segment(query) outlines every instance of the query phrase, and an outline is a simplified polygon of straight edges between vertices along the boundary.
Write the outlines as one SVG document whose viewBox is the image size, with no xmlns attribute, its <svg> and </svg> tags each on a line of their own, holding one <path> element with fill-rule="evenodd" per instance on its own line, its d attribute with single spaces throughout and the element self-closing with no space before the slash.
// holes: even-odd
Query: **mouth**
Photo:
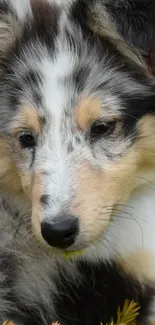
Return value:
<svg viewBox="0 0 155 325">
<path fill-rule="evenodd" d="M 81 259 L 83 255 L 84 255 L 92 249 L 94 250 L 94 247 L 98 247 L 98 243 L 102 242 L 103 238 L 103 233 L 105 233 L 109 224 L 113 221 L 113 218 L 115 214 L 115 208 L 111 213 L 109 219 L 109 221 L 104 230 L 99 234 L 93 237 L 92 236 L 92 235 L 88 233 L 88 236 L 85 236 L 85 233 L 80 232 L 80 236 L 77 236 L 75 242 L 67 247 L 64 247 L 67 245 L 64 245 L 61 247 L 55 245 L 51 245 L 45 240 L 40 231 L 36 231 L 39 227 L 38 228 L 34 227 L 33 230 L 35 236 L 37 240 L 40 244 L 39 247 L 42 248 L 45 253 L 46 254 L 54 258 L 63 259 L 67 262 L 73 259 L 74 260 L 79 258 Z M 59 239 L 60 236 L 58 232 L 54 238 Z M 53 237 L 51 236 L 51 237 L 53 241 Z"/>
<path fill-rule="evenodd" d="M 74 258 L 82 256 L 85 252 L 86 250 L 86 246 L 85 248 L 65 249 L 61 249 L 53 247 L 50 246 L 46 244 L 46 243 L 39 240 L 40 245 L 39 247 L 43 249 L 44 253 L 50 256 L 54 256 L 60 258 L 62 257 L 66 262 L 70 261 L 73 257 Z"/>
</svg>

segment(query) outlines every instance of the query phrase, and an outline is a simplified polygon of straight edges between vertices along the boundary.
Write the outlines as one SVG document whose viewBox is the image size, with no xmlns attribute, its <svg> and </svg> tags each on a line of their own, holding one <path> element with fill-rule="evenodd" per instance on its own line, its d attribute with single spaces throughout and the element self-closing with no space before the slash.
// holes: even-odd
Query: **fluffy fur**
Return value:
<svg viewBox="0 0 155 325">
<path fill-rule="evenodd" d="M 68 1 L 61 6 L 61 1 L 25 0 L 0 0 L 0 190 L 0 321 L 11 319 L 19 325 L 49 324 L 57 320 L 64 324 L 97 324 L 108 321 L 116 313 L 118 304 L 122 305 L 125 299 L 135 299 L 141 306 L 141 314 L 139 321 L 147 324 L 150 319 L 154 317 L 155 245 L 154 225 L 155 133 L 155 86 L 153 77 L 143 59 L 143 44 L 140 51 L 133 49 L 128 39 L 117 28 L 117 19 L 113 22 L 112 15 L 116 16 L 111 1 Z M 84 250 L 84 255 L 73 257 L 70 262 L 66 263 L 61 250 L 50 247 L 43 238 L 41 232 L 41 222 L 52 224 L 71 216 L 76 216 L 79 224 L 79 232 L 74 243 L 68 250 Z M 25 132 L 31 136 L 33 145 L 28 148 L 20 141 Z"/>
</svg>

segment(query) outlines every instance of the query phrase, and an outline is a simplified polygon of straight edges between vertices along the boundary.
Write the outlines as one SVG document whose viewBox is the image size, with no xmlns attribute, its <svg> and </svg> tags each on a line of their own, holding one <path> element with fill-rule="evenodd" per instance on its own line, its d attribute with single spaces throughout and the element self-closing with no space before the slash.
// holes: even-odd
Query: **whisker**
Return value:
<svg viewBox="0 0 155 325">
<path fill-rule="evenodd" d="M 136 236 L 136 234 L 132 231 L 130 230 L 132 229 L 128 229 L 128 228 L 121 225 L 116 225 L 118 224 L 111 223 L 110 226 L 113 227 L 122 229 L 126 230 L 130 233 L 131 233 Z"/>
<path fill-rule="evenodd" d="M 146 184 L 144 184 L 142 185 L 149 189 L 154 190 L 155 190 L 155 183 L 154 183 L 151 181 L 147 179 L 140 176 L 135 176 L 138 178 L 145 181 L 149 184 L 153 186 L 154 187 L 150 187 Z"/>
<path fill-rule="evenodd" d="M 118 213 L 122 213 L 128 216 L 130 216 L 130 218 L 128 218 L 129 220 L 133 219 L 133 215 L 132 217 L 131 213 L 128 212 L 121 209 L 115 209 L 114 207 L 113 211 L 116 211 Z M 127 219 L 127 217 L 125 216 L 123 216 L 116 214 L 112 217 L 114 218 L 118 217 L 117 218 Z M 140 220 L 145 221 L 143 222 L 148 223 L 148 221 L 143 218 L 139 217 L 141 216 L 136 216 L 136 218 L 138 218 Z M 106 210 L 103 214 L 103 212 L 99 214 L 102 215 L 102 213 L 105 217 L 106 215 Z M 137 208 L 136 211 L 138 212 Z"/>
</svg>

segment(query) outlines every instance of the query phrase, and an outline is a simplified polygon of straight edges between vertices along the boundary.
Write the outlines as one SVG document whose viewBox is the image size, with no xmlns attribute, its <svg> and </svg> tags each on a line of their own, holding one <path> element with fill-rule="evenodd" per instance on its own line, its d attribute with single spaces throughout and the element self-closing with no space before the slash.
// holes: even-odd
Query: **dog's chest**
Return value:
<svg viewBox="0 0 155 325">
<path fill-rule="evenodd" d="M 139 320 L 145 323 L 146 318 L 150 316 L 150 309 L 155 294 L 153 286 L 142 288 L 140 284 L 133 279 L 128 277 L 121 271 L 116 263 L 107 264 L 103 263 L 95 264 L 83 262 L 79 262 L 76 266 L 70 262 L 67 267 L 60 263 L 47 265 L 43 260 L 37 263 L 29 261 L 25 264 L 21 265 L 14 271 L 14 278 L 12 282 L 13 301 L 16 305 L 19 312 L 19 319 L 22 317 L 24 325 L 42 325 L 47 324 L 51 325 L 52 322 L 57 321 L 62 325 L 97 325 L 101 323 L 105 323 L 110 322 L 112 316 L 115 318 L 118 306 L 123 306 L 126 299 L 134 300 L 141 305 L 141 316 Z"/>
<path fill-rule="evenodd" d="M 65 324 L 70 325 L 97 325 L 101 323 L 105 323 L 110 322 L 111 317 L 116 317 L 118 306 L 123 307 L 125 300 L 128 299 L 129 301 L 134 300 L 141 306 L 141 311 L 139 321 L 144 323 L 149 316 L 150 308 L 155 293 L 153 287 L 142 288 L 140 284 L 132 278 L 127 277 L 124 273 L 123 274 L 116 263 L 107 264 L 101 263 L 97 265 L 89 263 L 80 262 L 77 266 L 79 272 L 76 277 L 69 276 L 68 270 L 62 266 L 57 271 L 57 275 L 52 273 L 44 274 L 41 280 L 37 274 L 36 278 L 33 276 L 26 280 L 24 285 L 24 278 L 22 275 L 22 286 L 18 289 L 25 294 L 28 300 L 24 302 L 25 306 L 29 306 L 29 312 L 27 320 L 25 325 L 34 325 L 36 321 L 40 325 L 46 322 L 50 325 L 54 321 L 59 321 L 63 325 Z M 35 314 L 37 314 L 37 319 Z"/>
<path fill-rule="evenodd" d="M 141 307 L 141 311 L 139 321 L 145 323 L 150 312 L 150 306 L 152 303 L 155 292 L 153 287 L 147 287 L 143 290 L 140 284 L 132 278 L 125 275 L 119 268 L 116 263 L 106 264 L 102 263 L 95 265 L 84 263 L 80 263 L 79 268 L 81 275 L 82 275 L 80 281 L 66 281 L 66 275 L 62 273 L 61 276 L 61 280 L 57 284 L 57 289 L 60 293 L 54 300 L 55 311 L 59 317 L 58 320 L 61 324 L 76 325 L 91 325 L 110 322 L 112 317 L 116 318 L 118 306 L 123 307 L 126 299 L 136 301 Z"/>
</svg>

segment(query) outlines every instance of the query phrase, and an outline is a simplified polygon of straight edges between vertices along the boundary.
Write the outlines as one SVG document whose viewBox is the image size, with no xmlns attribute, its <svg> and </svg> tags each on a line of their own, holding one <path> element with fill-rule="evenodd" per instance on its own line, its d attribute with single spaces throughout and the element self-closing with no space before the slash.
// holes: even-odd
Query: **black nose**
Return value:
<svg viewBox="0 0 155 325">
<path fill-rule="evenodd" d="M 78 225 L 78 221 L 76 217 L 71 217 L 64 220 L 53 223 L 47 222 L 43 222 L 41 225 L 41 232 L 44 239 L 49 245 L 58 248 L 64 249 L 70 247 L 74 242 L 79 229 Z"/>
</svg>

